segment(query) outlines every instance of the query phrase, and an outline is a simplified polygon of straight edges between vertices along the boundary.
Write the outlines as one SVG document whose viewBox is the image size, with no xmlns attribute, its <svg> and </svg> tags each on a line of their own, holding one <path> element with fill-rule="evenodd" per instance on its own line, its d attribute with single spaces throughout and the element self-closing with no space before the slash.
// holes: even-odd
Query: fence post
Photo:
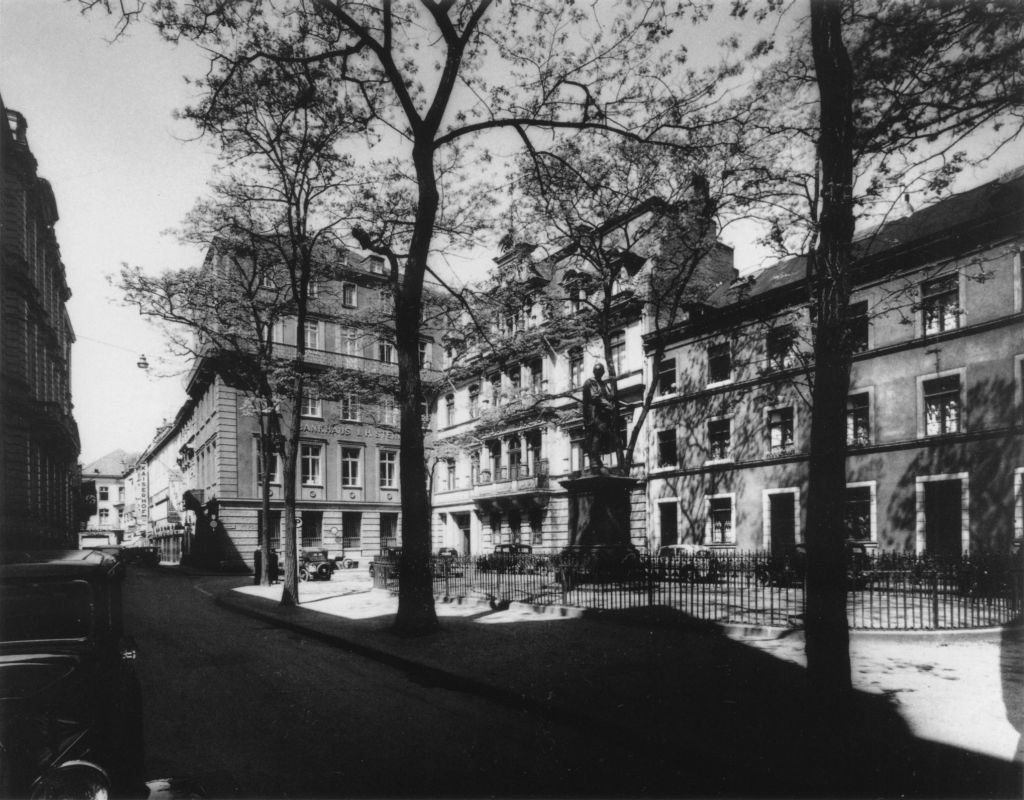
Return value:
<svg viewBox="0 0 1024 800">
<path fill-rule="evenodd" d="M 653 608 L 655 591 L 654 582 L 654 567 L 653 560 L 648 553 L 644 557 L 646 561 L 644 573 L 646 578 L 648 599 L 648 609 Z"/>
<path fill-rule="evenodd" d="M 939 629 L 939 574 L 937 568 L 932 575 L 932 603 L 933 629 Z"/>
</svg>

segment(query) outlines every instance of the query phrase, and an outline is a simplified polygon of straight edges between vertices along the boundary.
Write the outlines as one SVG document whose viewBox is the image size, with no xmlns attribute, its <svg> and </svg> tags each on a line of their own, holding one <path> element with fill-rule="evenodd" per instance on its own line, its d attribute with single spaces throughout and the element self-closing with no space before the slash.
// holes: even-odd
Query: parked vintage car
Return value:
<svg viewBox="0 0 1024 800">
<path fill-rule="evenodd" d="M 806 545 L 801 543 L 768 557 L 766 561 L 759 563 L 755 569 L 755 573 L 759 582 L 763 584 L 784 587 L 800 586 L 805 582 L 807 570 L 807 554 Z M 869 588 L 876 576 L 870 555 L 862 542 L 849 541 L 845 543 L 846 555 L 846 570 L 848 589 L 863 590 Z"/>
<path fill-rule="evenodd" d="M 300 580 L 304 581 L 319 580 L 330 580 L 337 567 L 336 561 L 328 558 L 327 550 L 314 548 L 303 548 L 299 554 L 298 572 Z"/>
<path fill-rule="evenodd" d="M 397 578 L 399 574 L 399 568 L 402 551 L 402 547 L 395 547 L 387 546 L 382 549 L 381 553 L 370 562 L 369 569 L 369 574 L 370 578 L 374 578 L 376 572 L 382 572 L 384 577 L 393 578 Z"/>
<path fill-rule="evenodd" d="M 115 558 L 96 550 L 0 553 L 0 684 L 3 688 L 0 715 L 0 793 L 4 797 L 59 798 L 146 797 L 140 687 L 134 668 L 135 646 L 123 633 L 121 606 L 121 568 Z"/>
<path fill-rule="evenodd" d="M 494 550 L 490 553 L 482 555 L 477 559 L 477 568 L 483 572 L 507 572 L 522 573 L 536 570 L 536 562 L 532 555 L 533 549 L 531 545 L 521 544 L 500 544 L 495 546 Z"/>
<path fill-rule="evenodd" d="M 656 567 L 657 579 L 665 581 L 698 582 L 715 582 L 719 580 L 721 572 L 721 565 L 711 549 L 700 545 L 687 543 L 662 546 L 657 552 Z"/>
<path fill-rule="evenodd" d="M 647 575 L 646 567 L 638 549 L 631 543 L 613 544 L 571 545 L 562 549 L 556 559 L 556 579 L 568 591 L 581 583 L 632 582 L 645 579 Z"/>
<path fill-rule="evenodd" d="M 122 558 L 126 564 L 130 565 L 153 566 L 159 566 L 160 558 L 159 548 L 152 546 L 126 546 L 121 551 Z"/>
<path fill-rule="evenodd" d="M 438 550 L 436 558 L 434 560 L 434 569 L 435 575 L 446 577 L 459 577 L 463 575 L 462 564 L 457 549 L 450 547 L 443 547 Z"/>
<path fill-rule="evenodd" d="M 124 573 L 124 569 L 127 562 L 124 553 L 124 548 L 119 545 L 96 545 L 83 548 L 85 550 L 100 552 L 114 559 L 117 563 L 117 573 L 123 577 Z"/>
</svg>

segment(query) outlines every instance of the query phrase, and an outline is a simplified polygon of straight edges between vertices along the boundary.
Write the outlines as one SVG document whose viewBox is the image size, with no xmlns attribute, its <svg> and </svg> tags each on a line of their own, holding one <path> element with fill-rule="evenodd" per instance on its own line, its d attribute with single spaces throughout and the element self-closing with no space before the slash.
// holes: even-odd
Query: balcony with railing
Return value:
<svg viewBox="0 0 1024 800">
<path fill-rule="evenodd" d="M 489 510 L 504 511 L 514 508 L 542 508 L 546 506 L 552 490 L 550 486 L 548 464 L 547 459 L 539 459 L 534 464 L 529 463 L 500 467 L 493 471 L 485 469 L 478 472 L 472 482 L 472 498 L 477 505 Z"/>
</svg>

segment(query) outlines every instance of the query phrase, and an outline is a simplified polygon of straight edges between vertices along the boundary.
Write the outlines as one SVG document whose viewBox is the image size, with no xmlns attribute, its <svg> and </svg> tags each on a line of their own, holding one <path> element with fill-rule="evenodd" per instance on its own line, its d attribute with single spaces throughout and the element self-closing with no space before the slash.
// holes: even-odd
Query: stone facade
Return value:
<svg viewBox="0 0 1024 800">
<path fill-rule="evenodd" d="M 608 361 L 603 342 L 598 335 L 574 336 L 571 328 L 597 303 L 580 298 L 581 275 L 593 268 L 569 251 L 524 267 L 521 260 L 533 258 L 532 248 L 519 246 L 496 258 L 495 276 L 533 286 L 526 306 L 517 315 L 498 315 L 489 332 L 448 364 L 453 388 L 438 399 L 433 488 L 432 548 L 454 547 L 461 555 L 488 552 L 500 543 L 528 544 L 548 553 L 570 544 L 570 498 L 563 483 L 588 473 L 581 405 L 583 386 L 597 364 Z M 606 374 L 615 376 L 621 419 L 621 435 L 624 442 L 639 422 L 644 391 L 650 380 L 643 347 L 643 335 L 657 325 L 646 297 L 657 283 L 654 273 L 670 255 L 662 227 L 652 223 L 653 212 L 646 204 L 606 225 L 608 249 L 631 245 L 613 284 L 607 321 L 611 357 Z M 731 248 L 711 242 L 696 271 L 692 286 L 697 294 L 734 278 Z M 644 486 L 640 484 L 630 495 L 629 538 L 639 549 L 650 547 Z M 642 437 L 628 473 L 642 479 L 647 455 Z M 606 463 L 616 468 L 613 456 L 606 456 Z"/>
<path fill-rule="evenodd" d="M 37 163 L 28 145 L 26 120 L 22 115 L 3 106 L 0 99 L 0 287 L 0 529 L 5 547 L 76 547 L 79 518 L 79 434 L 72 413 L 70 370 L 74 335 L 65 305 L 71 295 L 54 229 L 58 216 L 55 198 L 49 183 L 37 175 Z"/>
<path fill-rule="evenodd" d="M 296 481 L 297 546 L 325 548 L 331 558 L 340 555 L 364 565 L 385 546 L 401 543 L 398 406 L 393 394 L 365 391 L 359 395 L 309 397 L 302 414 Z M 262 503 L 260 487 L 259 441 L 260 415 L 252 397 L 198 360 L 188 378 L 186 402 L 163 437 L 180 472 L 183 534 L 182 554 L 214 559 L 224 566 L 251 568 L 259 542 Z M 334 280 L 322 282 L 309 314 L 306 360 L 311 365 L 344 370 L 384 384 L 398 374 L 396 352 L 380 326 L 390 300 L 382 263 L 377 257 L 350 252 L 342 254 Z M 271 480 L 271 544 L 281 552 L 284 536 L 282 462 L 280 455 Z M 295 319 L 286 320 L 275 329 L 275 346 L 286 352 L 296 344 Z M 425 376 L 429 376 L 438 348 L 427 332 L 420 344 Z M 277 410 L 282 420 L 287 417 L 288 405 L 283 400 Z M 210 553 L 201 553 L 204 537 L 210 535 Z"/>
<path fill-rule="evenodd" d="M 847 416 L 848 460 L 847 535 L 879 549 L 925 553 L 956 553 L 1006 549 L 1022 535 L 1021 477 L 1024 472 L 1024 440 L 1021 369 L 1024 356 L 1021 249 L 1024 244 L 1024 176 L 1015 174 L 950 198 L 860 237 L 856 244 L 851 332 L 857 340 Z M 809 436 L 810 325 L 803 259 L 790 259 L 724 287 L 669 336 L 661 371 L 676 376 L 659 398 L 649 425 L 648 510 L 654 543 L 691 543 L 737 550 L 782 549 L 804 540 Z"/>
</svg>

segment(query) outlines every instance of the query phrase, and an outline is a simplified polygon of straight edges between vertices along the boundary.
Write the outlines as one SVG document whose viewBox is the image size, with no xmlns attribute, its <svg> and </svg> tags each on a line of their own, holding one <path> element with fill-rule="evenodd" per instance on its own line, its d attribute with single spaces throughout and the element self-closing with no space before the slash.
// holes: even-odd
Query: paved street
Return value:
<svg viewBox="0 0 1024 800">
<path fill-rule="evenodd" d="M 1019 741 L 1020 637 L 942 640 L 855 639 L 852 658 L 858 695 L 843 718 L 818 714 L 799 699 L 805 691 L 798 636 L 726 635 L 678 618 L 656 619 L 615 612 L 595 618 L 536 613 L 526 606 L 493 609 L 469 603 L 438 603 L 442 631 L 423 639 L 405 640 L 390 633 L 396 599 L 384 590 L 371 590 L 364 572 L 337 573 L 334 580 L 300 585 L 301 606 L 285 610 L 276 601 L 280 586 L 258 587 L 242 576 L 194 576 L 175 568 L 130 571 L 127 586 L 130 624 L 138 636 L 147 710 L 149 775 L 200 775 L 213 797 L 416 796 L 823 796 L 1019 797 L 1022 781 Z"/>
<path fill-rule="evenodd" d="M 171 571 L 130 569 L 125 585 L 126 625 L 139 642 L 139 671 L 145 692 L 148 777 L 199 775 L 212 797 L 266 797 L 535 794 L 629 794 L 632 757 L 619 745 L 579 729 L 461 692 L 415 682 L 407 673 L 217 607 L 210 593 L 239 579 L 193 578 Z"/>
</svg>

